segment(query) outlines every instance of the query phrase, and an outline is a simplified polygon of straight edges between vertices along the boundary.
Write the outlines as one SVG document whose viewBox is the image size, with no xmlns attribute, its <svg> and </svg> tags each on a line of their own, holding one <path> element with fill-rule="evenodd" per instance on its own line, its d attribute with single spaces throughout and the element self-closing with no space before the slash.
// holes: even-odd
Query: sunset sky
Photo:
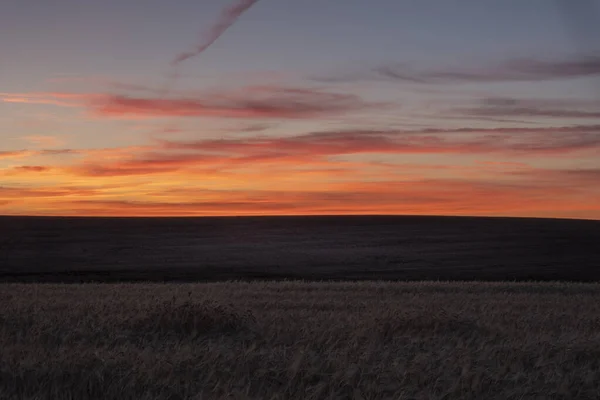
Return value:
<svg viewBox="0 0 600 400">
<path fill-rule="evenodd" d="M 600 41 L 600 0 L 245 0 L 7 0 L 0 3 L 0 214 L 27 215 L 159 216 L 334 214 L 420 214 L 558 217 L 600 219 Z"/>
</svg>

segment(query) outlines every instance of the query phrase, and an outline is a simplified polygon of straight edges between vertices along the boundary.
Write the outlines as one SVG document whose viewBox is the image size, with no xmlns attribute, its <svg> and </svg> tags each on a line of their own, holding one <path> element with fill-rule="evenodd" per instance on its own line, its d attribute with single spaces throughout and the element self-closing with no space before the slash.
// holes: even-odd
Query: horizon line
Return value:
<svg viewBox="0 0 600 400">
<path fill-rule="evenodd" d="M 264 214 L 258 215 L 254 214 L 242 215 L 59 215 L 27 214 L 0 214 L 0 218 L 18 218 L 71 219 L 217 219 L 252 218 L 256 219 L 265 218 L 330 218 L 367 217 L 388 217 L 411 218 L 468 218 L 491 219 L 525 219 L 548 220 L 560 220 L 589 221 L 600 222 L 600 219 L 576 217 L 511 216 L 495 215 L 453 215 L 431 214 L 379 214 L 373 213 L 371 214 Z"/>
</svg>

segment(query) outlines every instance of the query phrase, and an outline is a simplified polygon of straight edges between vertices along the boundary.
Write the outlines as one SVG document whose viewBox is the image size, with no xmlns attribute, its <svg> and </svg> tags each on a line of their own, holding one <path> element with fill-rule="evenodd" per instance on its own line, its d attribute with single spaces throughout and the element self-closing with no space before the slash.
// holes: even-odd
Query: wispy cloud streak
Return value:
<svg viewBox="0 0 600 400">
<path fill-rule="evenodd" d="M 256 3 L 259 1 L 257 0 L 242 0 L 236 4 L 225 9 L 217 22 L 208 32 L 208 33 L 202 36 L 201 40 L 193 50 L 181 53 L 176 56 L 170 64 L 174 66 L 199 55 L 207 49 L 228 29 L 233 25 L 240 16 Z"/>
<path fill-rule="evenodd" d="M 363 72 L 353 73 L 339 73 L 334 76 L 316 78 L 317 81 L 336 82 L 347 82 L 367 80 L 379 80 L 430 85 L 451 84 L 482 83 L 534 81 L 546 81 L 596 76 L 600 76 L 600 55 L 588 55 L 576 59 L 550 60 L 527 58 L 515 59 L 496 65 L 476 67 L 449 68 L 437 69 L 415 68 L 405 64 L 394 64 L 379 66 Z"/>
<path fill-rule="evenodd" d="M 530 99 L 500 98 L 485 98 L 476 107 L 463 107 L 453 109 L 453 112 L 467 116 L 488 117 L 517 117 L 521 118 L 534 117 L 572 119 L 591 119 L 600 120 L 600 102 L 596 101 L 554 100 Z"/>
<path fill-rule="evenodd" d="M 236 22 L 239 17 L 255 4 L 259 0 L 242 0 L 237 3 L 224 9 L 216 23 L 209 31 L 202 35 L 200 41 L 192 50 L 181 53 L 174 57 L 170 64 L 171 70 L 168 75 L 163 88 L 159 91 L 159 95 L 163 97 L 167 95 L 179 77 L 179 75 L 176 69 L 180 64 L 190 59 L 198 56 L 212 46 L 215 41 L 222 35 Z"/>
</svg>

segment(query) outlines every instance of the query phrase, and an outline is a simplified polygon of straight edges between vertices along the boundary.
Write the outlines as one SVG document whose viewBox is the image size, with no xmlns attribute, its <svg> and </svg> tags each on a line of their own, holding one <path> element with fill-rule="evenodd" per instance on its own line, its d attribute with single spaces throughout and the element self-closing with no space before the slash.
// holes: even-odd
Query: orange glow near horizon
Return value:
<svg viewBox="0 0 600 400">
<path fill-rule="evenodd" d="M 21 142 L 26 148 L 14 146 L 0 152 L 0 214 L 62 216 L 222 216 L 265 215 L 352 215 L 381 214 L 507 216 L 600 219 L 600 167 L 596 166 L 600 149 L 600 125 L 581 122 L 562 125 L 462 127 L 392 128 L 345 128 L 343 121 L 361 111 L 372 112 L 373 105 L 357 96 L 317 90 L 267 86 L 251 86 L 210 97 L 186 95 L 165 99 L 61 92 L 0 94 L 5 103 L 22 107 L 53 107 L 70 113 L 71 117 L 46 112 L 34 123 L 25 118 Z M 94 138 L 106 146 L 85 147 L 91 137 L 77 143 L 48 134 L 44 128 L 70 123 L 107 129 L 121 129 L 128 134 Z M 241 128 L 225 128 L 219 133 L 219 123 L 242 120 Z M 328 117 L 341 114 L 342 124 L 326 129 Z M 197 118 L 213 120 L 202 129 L 196 125 Z M 164 123 L 167 116 L 175 122 Z M 258 118 L 263 124 L 250 123 Z"/>
<path fill-rule="evenodd" d="M 476 162 L 470 165 L 399 164 L 364 161 L 334 160 L 323 153 L 321 145 L 316 153 L 282 154 L 268 155 L 260 145 L 260 155 L 246 150 L 208 156 L 202 153 L 170 153 L 160 144 L 153 147 L 128 148 L 100 151 L 79 151 L 74 162 L 66 165 L 20 165 L 0 169 L 0 206 L 4 214 L 15 215 L 66 216 L 211 216 L 276 215 L 351 215 L 384 214 L 504 216 L 550 217 L 600 219 L 600 187 L 593 187 L 598 178 L 597 170 L 558 170 L 535 168 L 525 163 L 513 162 Z M 30 156 L 43 159 L 44 155 Z"/>
</svg>

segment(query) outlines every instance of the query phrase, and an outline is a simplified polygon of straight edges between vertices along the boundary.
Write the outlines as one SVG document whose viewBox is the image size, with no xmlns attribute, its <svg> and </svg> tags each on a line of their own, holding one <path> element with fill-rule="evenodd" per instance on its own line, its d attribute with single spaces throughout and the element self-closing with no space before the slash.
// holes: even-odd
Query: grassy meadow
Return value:
<svg viewBox="0 0 600 400">
<path fill-rule="evenodd" d="M 184 284 L 0 284 L 0 399 L 15 399 L 331 399 L 600 399 L 600 284 L 536 283 L 384 282 L 331 283 L 300 282 L 235 282 Z"/>
</svg>

